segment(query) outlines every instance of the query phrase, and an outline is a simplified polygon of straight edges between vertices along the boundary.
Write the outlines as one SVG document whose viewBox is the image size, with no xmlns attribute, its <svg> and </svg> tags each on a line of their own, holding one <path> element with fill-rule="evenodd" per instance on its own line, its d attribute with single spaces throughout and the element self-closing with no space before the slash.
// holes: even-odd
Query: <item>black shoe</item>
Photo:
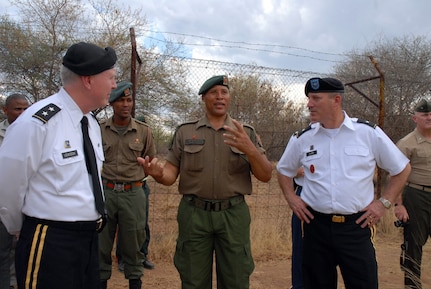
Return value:
<svg viewBox="0 0 431 289">
<path fill-rule="evenodd" d="M 140 279 L 130 279 L 129 282 L 129 289 L 141 289 L 142 283 Z"/>
<path fill-rule="evenodd" d="M 151 261 L 147 260 L 144 260 L 143 263 L 144 268 L 147 269 L 151 270 L 154 269 L 155 266 L 154 265 Z"/>
</svg>

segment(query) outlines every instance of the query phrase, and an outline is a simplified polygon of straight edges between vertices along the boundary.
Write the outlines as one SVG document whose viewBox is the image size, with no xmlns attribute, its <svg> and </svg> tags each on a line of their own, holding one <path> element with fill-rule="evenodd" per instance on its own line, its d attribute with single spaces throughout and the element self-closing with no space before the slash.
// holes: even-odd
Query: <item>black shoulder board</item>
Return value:
<svg viewBox="0 0 431 289">
<path fill-rule="evenodd" d="M 312 128 L 310 124 L 308 127 L 303 129 L 301 131 L 297 131 L 293 134 L 298 138 L 304 133 Z"/>
<path fill-rule="evenodd" d="M 45 123 L 52 117 L 61 110 L 59 107 L 52 103 L 49 104 L 42 108 L 34 114 L 33 113 L 33 117 L 38 119 Z"/>
<path fill-rule="evenodd" d="M 365 124 L 373 128 L 376 128 L 377 125 L 367 120 L 359 119 L 357 119 L 357 123 L 360 123 Z"/>
</svg>

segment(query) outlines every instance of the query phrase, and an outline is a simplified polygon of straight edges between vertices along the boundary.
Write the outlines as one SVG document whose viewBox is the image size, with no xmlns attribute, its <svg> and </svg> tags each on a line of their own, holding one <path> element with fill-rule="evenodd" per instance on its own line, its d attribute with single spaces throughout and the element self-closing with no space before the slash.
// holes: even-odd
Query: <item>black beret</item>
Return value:
<svg viewBox="0 0 431 289">
<path fill-rule="evenodd" d="M 431 102 L 429 100 L 425 99 L 421 99 L 417 105 L 416 104 L 415 111 L 418 112 L 431 112 Z"/>
<path fill-rule="evenodd" d="M 200 95 L 204 94 L 211 88 L 216 85 L 222 85 L 227 87 L 228 88 L 229 88 L 228 81 L 228 77 L 225 75 L 217 75 L 207 79 L 201 87 L 198 94 Z"/>
<path fill-rule="evenodd" d="M 63 65 L 75 73 L 82 76 L 96 75 L 106 70 L 113 68 L 116 62 L 117 58 L 115 51 L 111 47 L 107 47 L 104 49 L 96 45 L 89 43 L 82 42 L 71 45 L 63 58 Z"/>
<path fill-rule="evenodd" d="M 305 94 L 307 97 L 309 92 L 337 92 L 344 93 L 344 86 L 340 80 L 333 78 L 319 78 L 315 77 L 317 78 L 312 78 L 308 80 L 305 86 Z"/>
<path fill-rule="evenodd" d="M 118 99 L 118 98 L 131 95 L 132 82 L 131 84 L 131 82 L 123 81 L 124 82 L 117 83 L 117 88 L 113 90 L 112 91 L 110 95 L 109 102 L 111 103 Z"/>
</svg>

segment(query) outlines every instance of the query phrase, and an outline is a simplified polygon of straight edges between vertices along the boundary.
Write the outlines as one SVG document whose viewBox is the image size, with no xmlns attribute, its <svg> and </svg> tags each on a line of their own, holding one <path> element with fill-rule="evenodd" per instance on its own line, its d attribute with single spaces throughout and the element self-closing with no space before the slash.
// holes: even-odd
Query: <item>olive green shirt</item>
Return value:
<svg viewBox="0 0 431 289">
<path fill-rule="evenodd" d="M 145 176 L 143 168 L 137 161 L 137 156 L 145 157 L 146 156 L 155 157 L 156 151 L 151 130 L 148 125 L 133 118 L 131 120 L 123 135 L 120 135 L 111 118 L 101 123 L 101 127 L 102 141 L 105 159 L 102 170 L 102 178 L 118 182 L 128 182 L 141 181 Z"/>
<path fill-rule="evenodd" d="M 409 158 L 412 170 L 408 178 L 408 182 L 421 185 L 427 186 L 431 186 L 431 143 L 415 129 L 415 130 L 408 134 L 400 140 L 398 141 L 397 145 L 402 152 Z"/>
<path fill-rule="evenodd" d="M 178 127 L 173 140 L 172 145 L 168 153 L 167 161 L 178 167 L 180 172 L 179 191 L 182 194 L 193 194 L 205 199 L 213 200 L 224 199 L 240 194 L 252 194 L 251 171 L 251 167 L 245 154 L 235 148 L 224 143 L 223 135 L 227 131 L 224 129 L 215 130 L 211 125 L 208 119 L 205 117 L 200 120 L 183 124 Z M 264 155 L 265 152 L 253 127 L 244 124 L 244 128 L 259 151 Z M 225 124 L 231 127 L 236 128 L 231 120 L 230 115 L 226 117 Z"/>
</svg>

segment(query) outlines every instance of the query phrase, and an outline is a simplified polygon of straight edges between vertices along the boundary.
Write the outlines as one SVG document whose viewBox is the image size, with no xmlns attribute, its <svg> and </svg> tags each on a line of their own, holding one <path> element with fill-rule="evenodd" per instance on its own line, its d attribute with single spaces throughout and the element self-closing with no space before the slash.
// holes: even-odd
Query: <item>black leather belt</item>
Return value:
<svg viewBox="0 0 431 289">
<path fill-rule="evenodd" d="M 363 213 L 364 212 L 360 212 L 352 214 L 327 214 L 315 211 L 309 207 L 308 208 L 315 218 L 321 219 L 334 223 L 348 223 L 355 222 Z"/>
<path fill-rule="evenodd" d="M 102 217 L 95 221 L 74 221 L 76 222 L 68 221 L 57 221 L 35 218 L 36 217 L 25 216 L 26 221 L 28 221 L 34 224 L 41 224 L 51 226 L 57 228 L 69 230 L 80 231 L 94 231 L 101 232 L 106 224 L 107 220 L 107 217 Z"/>
<path fill-rule="evenodd" d="M 186 202 L 193 206 L 206 211 L 214 211 L 216 212 L 226 210 L 244 201 L 244 195 L 239 195 L 232 197 L 228 199 L 220 200 L 209 200 L 200 198 L 194 195 L 184 195 L 183 198 Z"/>
<path fill-rule="evenodd" d="M 411 183 L 407 183 L 407 187 L 408 186 L 415 189 L 421 190 L 427 192 L 431 192 L 431 186 L 427 186 Z"/>
</svg>

